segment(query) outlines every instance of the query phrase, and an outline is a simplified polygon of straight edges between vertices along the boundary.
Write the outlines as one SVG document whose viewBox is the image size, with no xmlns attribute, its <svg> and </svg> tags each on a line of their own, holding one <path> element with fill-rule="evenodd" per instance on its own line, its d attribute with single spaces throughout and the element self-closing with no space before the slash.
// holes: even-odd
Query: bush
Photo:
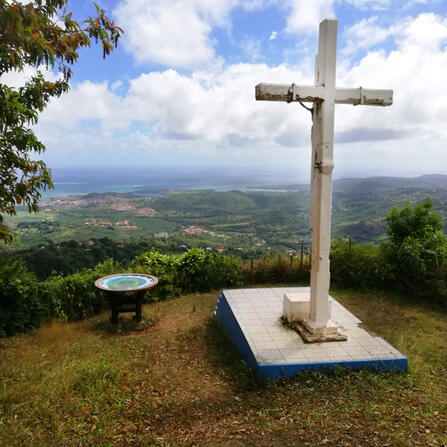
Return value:
<svg viewBox="0 0 447 447">
<path fill-rule="evenodd" d="M 360 244 L 350 244 L 348 240 L 337 236 L 332 243 L 330 259 L 331 263 L 331 279 L 332 283 L 345 287 L 370 288 L 382 288 L 392 284 L 393 277 L 392 270 L 382 255 L 380 247 L 370 243 Z"/>
<path fill-rule="evenodd" d="M 389 240 L 382 247 L 385 258 L 392 267 L 397 279 L 405 286 L 423 293 L 432 293 L 438 288 L 436 285 L 438 280 L 443 280 L 443 274 L 441 269 L 444 263 L 447 251 L 447 244 L 443 229 L 443 224 L 440 217 L 433 209 L 432 199 L 428 196 L 425 201 L 412 207 L 408 202 L 401 210 L 394 206 L 386 218 L 387 224 L 386 230 Z"/>
<path fill-rule="evenodd" d="M 23 261 L 15 261 L 11 262 L 4 260 L 0 266 L 0 336 L 11 335 L 19 332 L 23 332 L 39 326 L 42 319 L 47 315 L 47 311 L 39 300 L 38 291 L 38 283 L 34 275 L 28 272 Z"/>
<path fill-rule="evenodd" d="M 181 293 L 204 292 L 228 286 L 237 286 L 241 284 L 241 270 L 242 262 L 239 258 L 218 254 L 211 253 L 202 249 L 194 248 L 180 255 L 163 255 L 153 250 L 138 257 L 134 266 L 134 270 L 157 276 L 160 282 L 151 293 L 156 297 L 163 298 L 175 296 Z"/>
<path fill-rule="evenodd" d="M 301 266 L 299 258 L 292 258 L 292 263 L 287 255 L 274 254 L 258 259 L 253 259 L 253 269 L 250 261 L 243 266 L 243 275 L 247 283 L 259 284 L 266 283 L 270 284 L 275 283 L 288 283 L 309 281 L 310 271 L 309 256 L 303 257 L 303 265 Z"/>
<path fill-rule="evenodd" d="M 175 272 L 177 259 L 177 255 L 164 255 L 154 250 L 152 250 L 137 257 L 131 268 L 135 273 L 143 273 L 155 276 L 158 278 L 158 285 L 154 288 L 150 290 L 150 295 L 152 299 L 156 301 L 160 299 L 164 299 L 175 296 L 181 293 L 181 290 L 176 287 L 175 280 Z"/>
<path fill-rule="evenodd" d="M 82 319 L 95 314 L 103 310 L 108 307 L 108 303 L 104 295 L 94 285 L 95 280 L 103 276 L 111 275 L 120 271 L 120 266 L 111 259 L 99 264 L 93 269 L 86 269 L 72 275 L 66 277 L 58 276 L 54 276 L 44 282 L 40 283 L 40 299 L 44 307 L 48 309 L 48 315 L 65 320 L 73 321 Z"/>
<path fill-rule="evenodd" d="M 200 249 L 195 248 L 188 251 L 177 258 L 176 266 L 177 280 L 177 284 L 183 292 L 204 292 L 231 285 L 235 286 L 240 283 L 240 268 L 242 264 L 240 258 L 231 257 L 221 254 L 216 254 Z"/>
</svg>

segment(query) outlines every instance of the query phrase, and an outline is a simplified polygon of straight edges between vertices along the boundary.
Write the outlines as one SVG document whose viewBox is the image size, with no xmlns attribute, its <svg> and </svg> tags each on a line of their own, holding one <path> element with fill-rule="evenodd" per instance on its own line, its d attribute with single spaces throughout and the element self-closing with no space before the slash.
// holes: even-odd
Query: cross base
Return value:
<svg viewBox="0 0 447 447">
<path fill-rule="evenodd" d="M 330 319 L 325 326 L 318 325 L 308 320 L 298 321 L 289 322 L 289 324 L 301 337 L 305 343 L 318 343 L 338 341 L 345 341 L 348 339 L 347 335 L 341 332 L 341 328 L 333 322 Z"/>
<path fill-rule="evenodd" d="M 338 325 L 331 320 L 329 320 L 324 324 L 316 323 L 312 321 L 306 319 L 301 322 L 302 326 L 304 330 L 300 333 L 304 340 L 308 342 L 314 342 L 337 341 L 343 341 L 347 340 L 347 336 L 341 332 L 343 330 Z"/>
<path fill-rule="evenodd" d="M 283 316 L 291 326 L 300 334 L 304 341 L 308 343 L 332 341 L 342 341 L 347 340 L 347 336 L 342 333 L 342 329 L 330 319 L 326 323 L 315 322 L 309 319 L 310 307 L 310 289 L 304 289 L 297 293 L 286 292 L 283 297 Z M 330 318 L 332 311 L 333 298 L 328 297 L 328 314 Z"/>
</svg>

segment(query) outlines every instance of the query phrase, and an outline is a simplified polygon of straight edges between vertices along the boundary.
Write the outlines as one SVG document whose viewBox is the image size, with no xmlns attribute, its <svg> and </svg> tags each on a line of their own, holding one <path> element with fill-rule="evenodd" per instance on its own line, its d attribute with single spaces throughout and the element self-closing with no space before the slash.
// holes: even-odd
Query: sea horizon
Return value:
<svg viewBox="0 0 447 447">
<path fill-rule="evenodd" d="M 113 192 L 118 193 L 125 193 L 142 191 L 183 190 L 209 190 L 224 191 L 261 186 L 276 185 L 302 184 L 309 183 L 303 172 L 289 172 L 277 169 L 255 170 L 244 168 L 222 168 L 208 167 L 186 168 L 158 167 L 150 169 L 141 168 L 119 168 L 115 167 L 101 168 L 55 168 L 51 170 L 54 189 L 48 189 L 42 192 L 43 198 L 65 195 L 70 195 Z"/>
<path fill-rule="evenodd" d="M 54 188 L 41 191 L 43 198 L 70 195 L 82 195 L 92 193 L 127 193 L 143 191 L 190 190 L 214 190 L 218 191 L 241 190 L 259 187 L 296 185 L 308 185 L 310 176 L 307 169 L 258 168 L 236 167 L 181 167 L 160 166 L 150 169 L 140 167 L 130 168 L 108 167 L 104 168 L 90 167 L 55 168 L 51 169 Z M 383 172 L 371 173 L 367 172 L 363 173 L 345 171 L 333 176 L 335 180 L 350 178 L 393 177 L 409 178 L 424 175 L 433 175 L 433 173 L 402 173 L 398 175 Z"/>
</svg>

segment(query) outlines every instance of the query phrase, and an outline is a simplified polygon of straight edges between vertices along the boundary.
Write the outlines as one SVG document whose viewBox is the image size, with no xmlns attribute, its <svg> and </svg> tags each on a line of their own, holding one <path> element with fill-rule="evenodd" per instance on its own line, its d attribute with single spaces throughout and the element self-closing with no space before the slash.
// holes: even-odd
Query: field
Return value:
<svg viewBox="0 0 447 447">
<path fill-rule="evenodd" d="M 441 311 L 395 295 L 333 290 L 332 295 L 357 315 L 372 329 L 409 357 L 410 374 L 335 371 L 330 373 L 306 374 L 273 383 L 259 382 L 244 365 L 212 317 L 218 293 L 188 295 L 177 299 L 148 305 L 144 308 L 146 324 L 139 328 L 129 322 L 122 324 L 118 332 L 108 324 L 109 313 L 75 324 L 55 322 L 33 333 L 0 341 L 0 446 L 43 446 L 80 445 L 111 446 L 179 446 L 186 445 L 235 446 L 447 446 L 447 320 Z"/>
</svg>

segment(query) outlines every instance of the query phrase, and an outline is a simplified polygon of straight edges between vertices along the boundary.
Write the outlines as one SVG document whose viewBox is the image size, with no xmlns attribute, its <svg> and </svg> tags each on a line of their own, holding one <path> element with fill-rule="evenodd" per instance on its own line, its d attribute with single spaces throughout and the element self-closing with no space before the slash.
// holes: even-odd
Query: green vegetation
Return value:
<svg viewBox="0 0 447 447">
<path fill-rule="evenodd" d="M 237 446 L 334 445 L 347 446 L 416 446 L 442 445 L 446 444 L 447 406 L 446 356 L 447 324 L 445 315 L 425 304 L 412 302 L 393 294 L 332 290 L 332 295 L 356 314 L 373 330 L 409 357 L 409 375 L 336 370 L 330 373 L 305 374 L 273 383 L 259 382 L 245 366 L 212 318 L 218 292 L 189 295 L 144 306 L 144 311 L 156 319 L 155 325 L 142 331 L 112 334 L 106 329 L 109 312 L 79 323 L 53 323 L 29 335 L 0 340 L 0 444 L 9 447 L 27 445 L 163 446 L 196 445 Z"/>
<path fill-rule="evenodd" d="M 387 218 L 387 233 L 389 240 L 384 246 L 385 254 L 389 262 L 394 268 L 395 274 L 401 282 L 405 282 L 411 287 L 430 287 L 432 282 L 440 280 L 439 274 L 445 261 L 447 250 L 447 242 L 443 230 L 443 224 L 439 216 L 433 209 L 432 199 L 429 198 L 424 202 L 412 207 L 408 202 L 401 210 L 394 206 Z"/>
<path fill-rule="evenodd" d="M 28 269 L 35 274 L 37 278 L 41 281 L 45 280 L 52 275 L 59 275 L 64 276 L 73 274 L 85 268 L 92 269 L 98 264 L 112 258 L 122 267 L 128 268 L 135 257 L 153 247 L 157 247 L 156 240 L 152 240 L 152 244 L 145 240 L 128 242 L 119 244 L 115 241 L 107 238 L 89 240 L 83 243 L 72 240 L 58 244 L 39 245 L 28 249 L 16 251 L 8 256 L 11 259 L 24 261 Z"/>
<path fill-rule="evenodd" d="M 102 276 L 114 273 L 119 267 L 110 259 L 109 261 L 99 265 L 93 270 L 85 270 L 64 278 L 56 276 L 45 282 L 38 282 L 34 276 L 27 271 L 19 260 L 13 263 L 1 262 L 0 275 L 0 336 L 10 335 L 37 327 L 44 321 L 53 318 L 58 318 L 62 320 L 79 320 L 97 313 L 106 308 L 107 303 L 105 299 L 93 285 L 95 280 Z"/>
<path fill-rule="evenodd" d="M 77 61 L 79 49 L 90 46 L 90 39 L 101 40 L 104 57 L 112 51 L 123 31 L 105 16 L 105 12 L 96 5 L 97 17 L 84 20 L 84 29 L 72 18 L 72 14 L 65 9 L 69 0 L 39 0 L 24 3 L 14 0 L 0 0 L 0 76 L 12 71 L 22 71 L 26 68 L 32 67 L 37 71 L 19 88 L 0 83 L 0 175 L 0 239 L 8 243 L 13 238 L 6 226 L 2 225 L 2 214 L 14 215 L 16 204 L 24 204 L 29 212 L 37 212 L 42 190 L 52 186 L 50 172 L 42 160 L 35 160 L 35 156 L 45 151 L 45 147 L 37 138 L 30 126 L 38 123 L 38 116 L 46 107 L 52 97 L 58 97 L 69 90 L 68 82 L 72 74 L 70 67 Z M 45 78 L 40 69 L 44 64 L 51 73 L 51 77 Z M 55 73 L 57 81 L 51 80 Z"/>
<path fill-rule="evenodd" d="M 226 255 L 198 248 L 192 248 L 181 254 L 163 254 L 153 248 L 123 266 L 110 259 L 92 269 L 83 270 L 67 276 L 53 275 L 43 282 L 38 282 L 34 276 L 27 271 L 21 261 L 5 259 L 0 274 L 0 335 L 9 335 L 38 326 L 42 320 L 55 317 L 67 320 L 78 320 L 100 312 L 105 306 L 104 298 L 92 284 L 99 277 L 128 270 L 155 275 L 159 278 L 159 285 L 149 293 L 152 299 L 163 299 L 193 292 L 204 292 L 226 286 L 235 287 L 244 284 L 308 281 L 310 260 L 304 253 L 299 257 L 276 255 L 265 256 L 243 263 L 240 257 Z M 389 241 L 378 246 L 371 244 L 353 244 L 350 240 L 335 238 L 331 252 L 331 267 L 332 283 L 339 286 L 366 289 L 407 291 L 424 299 L 445 306 L 447 294 L 446 242 L 440 218 L 433 210 L 432 202 L 428 197 L 425 202 L 414 206 L 407 204 L 401 209 L 393 208 L 387 217 Z M 108 253 L 106 249 L 110 240 L 89 241 L 91 261 Z M 77 243 L 73 241 L 56 249 L 75 258 L 81 249 Z M 45 259 L 38 251 L 33 259 L 40 260 L 43 268 Z M 146 243 L 133 245 L 135 250 L 142 250 Z M 52 246 L 41 250 L 46 254 Z"/>
<path fill-rule="evenodd" d="M 2 263 L 0 270 L 0 336 L 10 335 L 37 327 L 44 321 L 54 318 L 71 321 L 81 320 L 97 313 L 108 307 L 107 299 L 94 285 L 95 279 L 125 270 L 119 265 L 110 259 L 92 269 L 87 269 L 65 277 L 53 276 L 43 282 L 38 282 L 34 276 L 28 272 L 20 261 Z M 239 285 L 241 281 L 240 269 L 241 261 L 236 258 L 211 253 L 198 249 L 193 249 L 181 255 L 162 255 L 156 252 L 149 252 L 136 259 L 130 266 L 129 271 L 153 274 L 159 278 L 159 285 L 147 293 L 148 299 L 155 300 L 176 296 L 182 293 L 201 291 L 208 291 L 214 288 Z"/>
<path fill-rule="evenodd" d="M 216 289 L 223 286 L 236 287 L 242 284 L 241 271 L 242 262 L 238 258 L 215 254 L 199 249 L 192 249 L 181 255 L 163 255 L 155 251 L 144 254 L 136 259 L 133 269 L 142 272 L 150 272 L 160 280 L 155 291 L 159 297 L 165 298 L 174 296 L 181 293 L 202 292 Z"/>
</svg>

